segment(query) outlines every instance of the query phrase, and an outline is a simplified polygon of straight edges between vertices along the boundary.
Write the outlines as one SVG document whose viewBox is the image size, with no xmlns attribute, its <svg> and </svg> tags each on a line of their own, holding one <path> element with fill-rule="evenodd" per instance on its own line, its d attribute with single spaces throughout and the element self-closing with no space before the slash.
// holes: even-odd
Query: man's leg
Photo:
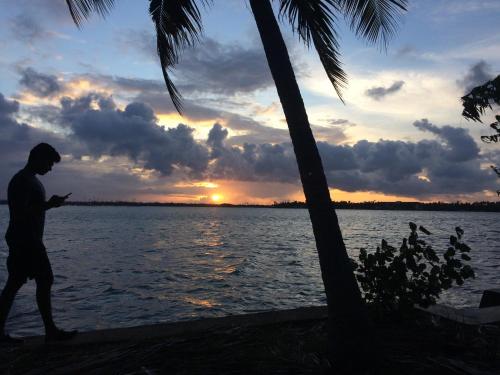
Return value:
<svg viewBox="0 0 500 375">
<path fill-rule="evenodd" d="M 8 279 L 4 288 L 0 296 L 0 336 L 6 335 L 4 332 L 6 321 L 13 303 L 15 297 L 17 293 L 24 283 L 24 280 L 20 280 L 19 278 L 14 278 L 9 275 Z"/>
<path fill-rule="evenodd" d="M 50 263 L 46 254 L 41 257 L 38 270 L 38 274 L 35 278 L 36 284 L 37 284 L 36 295 L 37 302 L 39 309 L 45 328 L 45 332 L 46 334 L 45 339 L 47 342 L 52 341 L 59 341 L 68 340 L 72 338 L 76 335 L 77 331 L 65 331 L 57 328 L 53 320 L 51 300 L 51 289 L 54 279 Z"/>
<path fill-rule="evenodd" d="M 53 279 L 51 278 L 36 278 L 36 298 L 38 307 L 44 324 L 45 328 L 46 335 L 49 335 L 57 330 L 53 320 L 52 312 L 51 297 L 51 290 Z"/>
</svg>

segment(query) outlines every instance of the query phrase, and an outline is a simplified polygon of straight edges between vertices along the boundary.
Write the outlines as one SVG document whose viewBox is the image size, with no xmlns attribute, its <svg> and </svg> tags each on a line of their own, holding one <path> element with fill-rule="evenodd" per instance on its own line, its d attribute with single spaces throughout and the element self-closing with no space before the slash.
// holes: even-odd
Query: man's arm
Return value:
<svg viewBox="0 0 500 375">
<path fill-rule="evenodd" d="M 44 209 L 47 210 L 51 208 L 59 207 L 63 205 L 65 202 L 65 200 L 73 193 L 69 193 L 68 195 L 62 196 L 53 195 L 44 205 Z"/>
</svg>

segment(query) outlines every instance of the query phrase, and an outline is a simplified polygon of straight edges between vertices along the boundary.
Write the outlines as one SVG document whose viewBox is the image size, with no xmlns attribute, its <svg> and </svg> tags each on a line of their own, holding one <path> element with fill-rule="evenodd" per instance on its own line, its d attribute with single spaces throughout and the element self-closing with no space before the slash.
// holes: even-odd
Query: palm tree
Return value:
<svg viewBox="0 0 500 375">
<path fill-rule="evenodd" d="M 275 16 L 270 0 L 249 0 L 288 125 L 314 233 L 327 300 L 329 316 L 329 353 L 337 365 L 349 365 L 359 361 L 359 353 L 367 352 L 366 343 L 368 324 L 365 309 L 343 240 L 337 217 L 330 197 L 328 185 L 320 157 L 286 47 Z M 279 17 L 289 22 L 302 41 L 308 46 L 313 45 L 335 90 L 341 99 L 341 89 L 348 82 L 339 59 L 339 47 L 335 28 L 338 15 L 347 18 L 352 30 L 359 36 L 371 42 L 381 41 L 384 47 L 396 30 L 399 16 L 406 10 L 406 0 L 274 0 L 279 6 Z M 158 54 L 167 89 L 176 108 L 181 114 L 182 108 L 181 97 L 169 75 L 169 71 L 178 61 L 178 57 L 183 48 L 196 44 L 202 29 L 201 16 L 196 0 L 150 0 L 150 13 L 156 29 Z M 94 11 L 104 16 L 115 0 L 67 0 L 70 12 L 77 25 Z M 198 0 L 201 5 L 208 5 L 210 0 Z"/>
</svg>

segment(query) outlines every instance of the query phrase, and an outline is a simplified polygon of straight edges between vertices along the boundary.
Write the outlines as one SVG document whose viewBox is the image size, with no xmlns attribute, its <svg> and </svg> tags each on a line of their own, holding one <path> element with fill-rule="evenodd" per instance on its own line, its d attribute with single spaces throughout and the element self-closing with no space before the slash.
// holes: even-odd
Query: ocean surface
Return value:
<svg viewBox="0 0 500 375">
<path fill-rule="evenodd" d="M 290 209 L 203 207 L 87 207 L 67 206 L 48 211 L 45 234 L 45 242 L 54 272 L 53 303 L 55 320 L 61 327 L 87 330 L 148 324 L 325 304 L 325 300 L 313 235 L 307 211 L 303 209 Z M 412 221 L 429 229 L 433 234 L 429 238 L 437 251 L 444 250 L 456 225 L 465 230 L 465 241 L 472 249 L 472 265 L 478 277 L 461 287 L 450 289 L 442 297 L 443 302 L 459 307 L 477 306 L 484 288 L 500 287 L 500 213 L 337 210 L 346 245 L 351 256 L 356 257 L 361 247 L 373 251 L 384 237 L 392 246 L 399 246 L 403 237 L 409 234 L 408 222 Z M 6 330 L 17 335 L 43 334 L 43 328 L 35 302 L 35 282 L 30 280 L 19 292 L 9 318 Z M 0 241 L 0 283 L 3 288 L 7 275 L 5 263 L 8 252 L 5 242 Z M 0 231 L 4 234 L 8 223 L 8 208 L 3 204 L 0 208 Z"/>
</svg>

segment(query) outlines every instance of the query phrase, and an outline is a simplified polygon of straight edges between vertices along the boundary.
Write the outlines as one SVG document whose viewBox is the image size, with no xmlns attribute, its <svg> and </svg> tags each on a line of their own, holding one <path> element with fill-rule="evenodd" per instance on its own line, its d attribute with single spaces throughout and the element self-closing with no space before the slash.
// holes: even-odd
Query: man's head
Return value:
<svg viewBox="0 0 500 375">
<path fill-rule="evenodd" d="M 53 147 L 46 143 L 40 143 L 33 148 L 30 152 L 28 160 L 28 166 L 37 174 L 43 175 L 50 171 L 54 163 L 60 162 L 61 158 L 59 154 Z"/>
</svg>

